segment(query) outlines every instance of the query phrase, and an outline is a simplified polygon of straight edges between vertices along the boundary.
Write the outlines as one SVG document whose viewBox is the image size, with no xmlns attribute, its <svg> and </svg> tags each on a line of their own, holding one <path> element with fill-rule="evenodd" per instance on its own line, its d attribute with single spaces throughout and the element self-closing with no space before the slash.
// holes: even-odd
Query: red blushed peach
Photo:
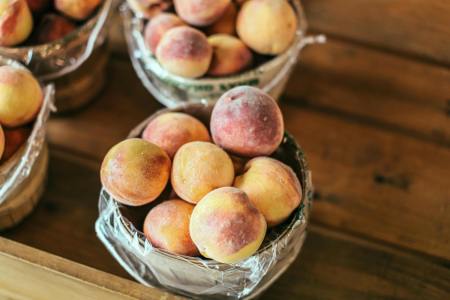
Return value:
<svg viewBox="0 0 450 300">
<path fill-rule="evenodd" d="M 251 201 L 264 216 L 269 226 L 274 226 L 279 224 L 286 220 L 296 208 L 300 205 L 302 197 L 302 190 L 301 185 L 296 175 L 290 167 L 277 160 L 266 157 L 259 157 L 251 160 L 246 164 L 244 174 L 235 178 L 234 186 L 240 189 L 246 193 Z"/>
<path fill-rule="evenodd" d="M 174 158 L 171 179 L 172 187 L 180 198 L 194 204 L 199 202 L 206 194 L 215 189 L 220 187 L 231 186 L 234 179 L 234 171 L 233 164 L 227 153 L 217 146 L 211 143 L 205 142 L 192 142 L 182 146 L 178 151 Z"/>
<path fill-rule="evenodd" d="M 230 3 L 225 12 L 220 19 L 219 19 L 213 24 L 206 29 L 206 31 L 208 35 L 217 34 L 225 34 L 234 35 L 236 30 L 235 27 L 236 27 L 237 9 L 235 4 L 234 3 Z"/>
<path fill-rule="evenodd" d="M 146 217 L 144 225 L 144 233 L 154 247 L 166 250 L 175 254 L 190 256 L 198 256 L 199 253 L 197 248 L 190 237 L 189 228 L 190 220 L 194 205 L 193 205 L 181 200 L 170 200 L 162 203 L 153 208 Z"/>
<path fill-rule="evenodd" d="M 283 116 L 276 102 L 267 94 L 256 88 L 245 86 L 241 86 L 233 89 L 223 94 L 214 107 L 211 118 L 211 133 L 215 143 L 229 152 L 241 156 L 246 157 L 267 156 L 273 153 L 278 147 L 283 139 L 284 129 Z"/>
<path fill-rule="evenodd" d="M 54 0 L 54 4 L 56 9 L 63 14 L 75 20 L 81 21 L 87 19 L 104 0 Z"/>
<path fill-rule="evenodd" d="M 181 146 L 187 143 L 195 141 L 202 141 L 206 142 L 210 141 L 209 132 L 203 123 L 191 116 L 183 113 L 165 113 L 152 120 L 147 126 L 143 134 L 144 139 L 161 147 L 172 158 Z"/>
<path fill-rule="evenodd" d="M 250 66 L 252 62 L 252 54 L 248 47 L 240 40 L 234 36 L 223 34 L 217 34 L 209 37 L 208 40 L 213 49 L 213 58 L 210 67 L 208 71 L 208 75 L 215 76 L 226 76 L 241 72 Z"/>
<path fill-rule="evenodd" d="M 0 124 L 0 162 L 3 157 L 5 148 L 5 138 L 3 130 Z"/>
<path fill-rule="evenodd" d="M 238 15 L 236 28 L 239 36 L 248 46 L 258 53 L 268 55 L 277 55 L 287 50 L 294 40 L 297 28 L 297 18 L 293 8 L 287 0 L 249 0 L 244 3 Z"/>
<path fill-rule="evenodd" d="M 179 26 L 171 29 L 165 33 L 158 46 L 156 52 L 156 56 L 160 64 L 169 72 L 176 75 L 189 78 L 195 78 L 203 76 L 207 71 L 210 65 L 212 57 L 212 49 L 205 35 L 198 30 L 187 26 Z"/>
<path fill-rule="evenodd" d="M 31 122 L 35 117 L 39 111 L 43 100 L 43 92 L 38 82 L 29 71 L 9 66 L 0 66 L 0 124 L 9 127 L 17 127 Z"/>
<path fill-rule="evenodd" d="M 167 10 L 173 6 L 173 0 L 127 0 L 128 3 L 132 10 L 138 15 L 140 15 L 146 18 L 151 18 L 156 16 L 160 13 Z"/>
<path fill-rule="evenodd" d="M 185 25 L 184 21 L 183 21 L 177 16 L 173 14 L 169 13 L 161 13 L 154 17 L 151 21 L 147 23 L 145 30 L 144 37 L 145 35 L 145 41 L 147 45 L 153 54 L 155 54 L 158 45 L 163 35 L 170 29 L 180 26 Z"/>
<path fill-rule="evenodd" d="M 249 257 L 255 253 L 261 245 L 266 233 L 267 227 L 263 216 L 249 200 L 247 195 L 242 191 L 238 189 L 230 187 L 223 187 L 215 190 L 206 195 L 195 207 L 191 217 L 190 226 L 190 232 L 192 239 L 201 253 L 206 257 L 210 258 L 222 263 L 236 263 Z"/>
<path fill-rule="evenodd" d="M 12 129 L 5 128 L 3 129 L 4 133 L 5 148 L 4 149 L 3 156 L 0 161 L 1 162 L 7 161 L 9 159 L 19 150 L 22 145 L 24 145 L 31 133 L 31 129 L 28 127 L 21 127 Z"/>
<path fill-rule="evenodd" d="M 25 0 L 4 0 L 0 2 L 0 46 L 9 47 L 17 45 L 23 42 L 28 38 L 32 31 L 33 25 L 33 19 L 27 3 Z"/>
<path fill-rule="evenodd" d="M 205 26 L 213 24 L 215 22 L 224 14 L 231 2 L 231 0 L 174 0 L 174 3 L 177 14 L 185 21 L 190 24 L 196 26 Z"/>
<path fill-rule="evenodd" d="M 171 163 L 170 159 L 164 151 L 159 147 L 142 139 L 135 138 L 126 140 L 116 145 L 108 152 L 103 161 L 101 169 L 101 181 L 105 189 L 120 203 L 132 206 L 139 206 L 147 204 L 155 200 L 163 191 L 168 181 L 170 174 Z"/>
<path fill-rule="evenodd" d="M 53 14 L 49 14 L 44 16 L 39 24 L 36 29 L 35 38 L 37 43 L 42 44 L 49 43 L 60 39 L 64 37 L 76 29 L 76 25 L 72 22 L 66 18 L 58 15 Z"/>
<path fill-rule="evenodd" d="M 39 14 L 43 12 L 49 8 L 50 0 L 26 0 L 31 11 L 31 12 L 35 14 Z"/>
</svg>

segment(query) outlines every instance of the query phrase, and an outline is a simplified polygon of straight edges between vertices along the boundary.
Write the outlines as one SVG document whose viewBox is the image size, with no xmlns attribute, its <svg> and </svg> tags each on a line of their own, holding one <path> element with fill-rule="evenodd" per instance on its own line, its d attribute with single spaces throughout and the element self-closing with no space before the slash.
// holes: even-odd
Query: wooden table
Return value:
<svg viewBox="0 0 450 300">
<path fill-rule="evenodd" d="M 450 299 L 450 138 L 449 105 L 450 97 L 449 44 L 445 45 L 447 52 L 420 44 L 423 32 L 419 33 L 418 41 L 409 45 L 397 45 L 388 39 L 393 25 L 408 33 L 412 22 L 393 18 L 380 25 L 385 35 L 379 32 L 370 38 L 363 36 L 355 24 L 376 24 L 376 19 L 360 2 L 351 0 L 353 4 L 361 8 L 358 17 L 349 17 L 331 1 L 304 1 L 314 29 L 331 34 L 327 45 L 306 50 L 285 94 L 281 106 L 285 116 L 286 127 L 294 135 L 305 150 L 312 169 L 316 191 L 308 237 L 300 256 L 282 277 L 262 295 L 261 299 Z M 18 227 L 2 234 L 0 250 L 11 254 L 5 258 L 24 261 L 82 280 L 77 284 L 66 284 L 74 290 L 84 290 L 86 284 L 93 292 L 84 294 L 85 298 L 110 299 L 116 298 L 154 299 L 168 297 L 163 291 L 147 288 L 132 282 L 129 276 L 109 254 L 95 236 L 94 228 L 100 184 L 98 170 L 103 156 L 110 147 L 123 139 L 134 126 L 161 107 L 145 90 L 136 76 L 120 43 L 114 43 L 114 51 L 109 66 L 109 81 L 103 93 L 86 109 L 75 114 L 52 117 L 48 133 L 51 154 L 50 171 L 46 193 L 34 214 Z M 450 15 L 450 6 L 442 1 L 427 1 L 433 13 Z M 400 9 L 400 1 L 369 1 L 378 10 Z M 24 278 L 46 285 L 44 279 L 54 283 L 63 279 L 38 278 L 39 272 Z M 33 295 L 33 290 L 20 290 L 19 286 L 4 298 L 20 294 Z M 423 7 L 418 3 L 408 10 L 419 13 Z M 44 251 L 37 253 L 28 246 Z M 435 29 L 429 29 L 432 40 Z M 438 24 L 445 23 L 437 17 Z M 113 294 L 104 295 L 105 290 Z"/>
</svg>

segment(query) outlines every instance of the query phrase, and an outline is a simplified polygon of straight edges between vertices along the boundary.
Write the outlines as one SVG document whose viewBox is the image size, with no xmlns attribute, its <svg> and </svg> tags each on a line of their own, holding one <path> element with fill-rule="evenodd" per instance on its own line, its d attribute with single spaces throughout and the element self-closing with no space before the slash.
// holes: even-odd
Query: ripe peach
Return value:
<svg viewBox="0 0 450 300">
<path fill-rule="evenodd" d="M 25 0 L 4 0 L 0 2 L 0 46 L 9 47 L 17 45 L 23 42 L 28 38 L 32 31 L 33 25 L 33 19 L 27 3 Z"/>
<path fill-rule="evenodd" d="M 214 144 L 206 142 L 192 142 L 182 146 L 178 151 L 174 158 L 171 179 L 172 186 L 179 197 L 191 203 L 197 203 L 209 192 L 217 188 L 232 185 L 234 178 L 234 171 L 233 164 L 227 153 Z"/>
<path fill-rule="evenodd" d="M 207 194 L 195 207 L 191 217 L 190 226 L 190 233 L 193 240 L 202 255 L 222 263 L 235 263 L 251 256 L 258 250 L 262 243 L 266 234 L 267 226 L 263 216 L 249 200 L 248 196 L 242 191 L 236 188 L 228 187 L 223 187 L 215 190 Z"/>
<path fill-rule="evenodd" d="M 175 254 L 191 256 L 198 256 L 199 254 L 198 250 L 190 237 L 189 227 L 191 215 L 195 206 L 182 200 L 170 200 L 162 203 L 153 208 L 146 217 L 144 224 L 144 233 L 154 247 L 160 248 L 166 250 Z"/>
<path fill-rule="evenodd" d="M 29 71 L 9 66 L 0 66 L 0 124 L 9 127 L 16 127 L 31 122 L 39 111 L 43 100 L 43 92 L 38 82 Z"/>
<path fill-rule="evenodd" d="M 236 30 L 236 26 L 237 10 L 236 6 L 234 3 L 230 3 L 227 8 L 224 14 L 213 24 L 206 29 L 206 31 L 208 35 L 217 34 L 225 34 L 234 35 Z"/>
<path fill-rule="evenodd" d="M 266 156 L 272 154 L 278 147 L 283 139 L 284 129 L 283 116 L 276 102 L 267 94 L 256 88 L 245 86 L 241 86 L 232 89 L 222 95 L 214 107 L 211 118 L 211 133 L 215 143 L 226 150 L 234 154 L 246 157 Z"/>
<path fill-rule="evenodd" d="M 1 160 L 4 154 L 5 146 L 5 138 L 3 130 L 1 124 L 0 126 L 0 160 Z"/>
<path fill-rule="evenodd" d="M 195 78 L 203 76 L 207 71 L 211 62 L 212 56 L 212 49 L 205 35 L 198 30 L 187 26 L 179 26 L 171 29 L 164 34 L 156 50 L 156 56 L 160 64 L 168 71 L 176 75 L 191 78 Z"/>
<path fill-rule="evenodd" d="M 249 67 L 252 62 L 252 53 L 242 41 L 233 36 L 225 34 L 217 34 L 209 37 L 208 41 L 211 45 L 213 49 L 213 58 L 207 74 L 214 76 L 225 76 L 237 73 Z"/>
<path fill-rule="evenodd" d="M 49 14 L 44 16 L 36 29 L 35 38 L 37 43 L 42 44 L 49 43 L 60 39 L 64 37 L 76 29 L 76 25 L 65 17 L 53 14 Z"/>
<path fill-rule="evenodd" d="M 184 20 L 188 23 L 195 26 L 205 26 L 213 24 L 216 21 L 223 15 L 231 2 L 231 0 L 174 0 L 175 9 L 178 15 Z"/>
<path fill-rule="evenodd" d="M 37 14 L 39 14 L 43 12 L 47 9 L 48 9 L 50 2 L 50 0 L 26 0 L 30 9 L 32 13 Z"/>
<path fill-rule="evenodd" d="M 182 21 L 179 17 L 174 14 L 170 13 L 161 13 L 154 17 L 151 21 L 147 23 L 145 30 L 145 41 L 147 45 L 153 54 L 155 54 L 158 45 L 162 37 L 168 30 L 173 28 L 179 26 L 185 25 L 184 21 Z"/>
<path fill-rule="evenodd" d="M 14 155 L 27 140 L 31 133 L 31 128 L 27 127 L 18 127 L 20 128 L 9 129 L 5 128 L 3 129 L 4 133 L 5 146 L 3 156 L 0 161 L 6 161 Z"/>
<path fill-rule="evenodd" d="M 195 118 L 187 114 L 181 113 L 165 113 L 152 120 L 147 126 L 143 134 L 144 139 L 161 147 L 172 158 L 181 146 L 187 143 L 195 141 L 202 141 L 206 142 L 210 141 L 209 133 L 205 125 Z"/>
<path fill-rule="evenodd" d="M 123 141 L 112 148 L 105 157 L 101 167 L 101 181 L 105 189 L 120 203 L 132 206 L 139 206 L 147 204 L 155 200 L 163 191 L 169 179 L 171 163 L 170 159 L 164 151 L 159 147 L 142 139 L 133 138 Z"/>
<path fill-rule="evenodd" d="M 286 220 L 289 216 L 300 204 L 302 197 L 302 190 L 301 185 L 296 175 L 290 167 L 277 160 L 267 157 L 259 157 L 251 160 L 245 165 L 245 172 L 243 175 L 236 177 L 234 186 L 244 191 L 248 196 L 252 202 L 264 216 L 269 226 L 274 226 L 279 224 Z"/>
<path fill-rule="evenodd" d="M 75 20 L 81 21 L 87 19 L 104 0 L 54 0 L 54 4 L 56 9 L 63 14 Z"/>
<path fill-rule="evenodd" d="M 156 16 L 160 13 L 167 10 L 172 7 L 174 1 L 170 0 L 127 0 L 128 4 L 135 13 L 142 16 L 146 18 L 151 18 Z"/>
<path fill-rule="evenodd" d="M 238 15 L 237 22 L 237 32 L 241 39 L 251 48 L 255 51 L 261 54 L 272 55 L 277 55 L 287 50 L 294 40 L 297 28 L 297 18 L 293 8 L 287 0 L 249 0 L 244 3 Z"/>
</svg>

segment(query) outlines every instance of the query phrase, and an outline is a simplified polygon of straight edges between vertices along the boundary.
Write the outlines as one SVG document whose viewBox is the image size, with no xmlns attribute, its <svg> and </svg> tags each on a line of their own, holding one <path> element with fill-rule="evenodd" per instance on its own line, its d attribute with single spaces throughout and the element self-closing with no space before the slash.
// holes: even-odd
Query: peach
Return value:
<svg viewBox="0 0 450 300">
<path fill-rule="evenodd" d="M 179 197 L 191 203 L 198 203 L 206 194 L 215 189 L 220 187 L 231 186 L 234 179 L 234 168 L 231 160 L 227 153 L 217 146 L 211 143 L 205 142 L 192 142 L 184 145 L 179 149 L 174 158 L 171 179 L 172 186 Z"/>
<path fill-rule="evenodd" d="M 32 13 L 37 14 L 39 14 L 43 12 L 48 9 L 50 2 L 50 0 L 26 0 L 30 9 Z"/>
<path fill-rule="evenodd" d="M 209 26 L 206 30 L 206 31 L 208 35 L 217 34 L 225 34 L 234 35 L 235 33 L 236 22 L 237 14 L 237 9 L 235 4 L 234 3 L 230 3 L 225 12 L 215 23 Z"/>
<path fill-rule="evenodd" d="M 208 40 L 213 49 L 213 58 L 209 69 L 208 74 L 212 76 L 225 76 L 234 74 L 243 71 L 251 65 L 252 61 L 252 53 L 246 45 L 239 39 L 233 36 L 225 34 L 217 34 L 209 37 Z"/>
<path fill-rule="evenodd" d="M 163 249 L 175 254 L 190 256 L 198 256 L 199 254 L 198 250 L 192 240 L 190 236 L 189 228 L 190 220 L 194 206 L 193 205 L 181 200 L 170 200 L 162 203 L 153 208 L 146 217 L 144 224 L 144 233 L 154 247 Z"/>
<path fill-rule="evenodd" d="M 195 141 L 202 141 L 206 142 L 210 141 L 209 133 L 205 125 L 195 118 L 187 114 L 171 112 L 163 114 L 157 117 L 149 123 L 144 131 L 143 136 L 144 139 L 161 147 L 172 158 L 181 146 L 187 143 Z"/>
<path fill-rule="evenodd" d="M 187 26 L 179 26 L 171 29 L 165 33 L 158 46 L 156 52 L 156 56 L 160 64 L 169 72 L 179 76 L 190 78 L 195 78 L 203 76 L 207 71 L 210 65 L 212 57 L 212 50 L 211 46 L 208 42 L 207 37 L 200 31 Z"/>
<path fill-rule="evenodd" d="M 32 31 L 33 25 L 33 19 L 27 3 L 25 0 L 4 0 L 0 2 L 0 46 L 9 47 L 17 45 L 23 42 L 28 38 Z"/>
<path fill-rule="evenodd" d="M 0 126 L 0 160 L 1 160 L 4 154 L 5 148 L 5 138 L 3 130 L 1 124 Z"/>
<path fill-rule="evenodd" d="M 60 12 L 66 16 L 78 21 L 86 20 L 104 0 L 55 0 L 54 3 L 56 10 Z"/>
<path fill-rule="evenodd" d="M 147 204 L 155 200 L 163 191 L 168 181 L 170 174 L 171 163 L 170 159 L 164 151 L 159 147 L 142 139 L 135 138 L 126 140 L 116 145 L 108 152 L 103 161 L 101 168 L 101 181 L 105 189 L 119 202 L 126 205 L 135 206 L 139 206 Z"/>
<path fill-rule="evenodd" d="M 28 127 L 18 127 L 20 128 L 9 129 L 5 128 L 4 131 L 5 146 L 3 156 L 0 161 L 6 161 L 10 158 L 19 150 L 22 145 L 24 145 L 31 133 L 31 129 Z"/>
<path fill-rule="evenodd" d="M 268 55 L 277 55 L 286 51 L 293 42 L 296 34 L 297 26 L 297 18 L 293 8 L 287 0 L 249 0 L 244 3 L 238 15 L 236 28 L 239 36 L 248 46 L 258 53 Z"/>
<path fill-rule="evenodd" d="M 234 186 L 244 191 L 248 196 L 250 200 L 265 217 L 268 226 L 274 226 L 279 224 L 286 220 L 290 215 L 300 204 L 302 197 L 302 190 L 301 185 L 296 175 L 290 167 L 277 160 L 267 157 L 259 157 L 251 160 L 246 164 L 244 174 L 235 178 Z"/>
<path fill-rule="evenodd" d="M 135 13 L 135 14 L 140 15 L 146 18 L 151 18 L 156 16 L 160 13 L 167 10 L 172 7 L 174 1 L 170 0 L 127 0 L 128 4 Z"/>
<path fill-rule="evenodd" d="M 150 22 L 148 22 L 146 26 L 144 35 L 145 37 L 145 41 L 147 45 L 153 54 L 155 54 L 158 45 L 162 37 L 168 30 L 173 28 L 179 26 L 185 25 L 184 21 L 182 21 L 179 17 L 174 14 L 170 13 L 161 13 L 153 18 Z"/>
<path fill-rule="evenodd" d="M 0 124 L 9 127 L 17 127 L 31 122 L 35 117 L 39 111 L 43 101 L 43 93 L 41 87 L 36 79 L 28 70 L 8 66 L 0 66 Z"/>
<path fill-rule="evenodd" d="M 65 17 L 53 14 L 49 14 L 44 16 L 36 29 L 35 38 L 37 43 L 42 44 L 49 43 L 60 39 L 64 37 L 76 29 L 76 25 Z"/>
<path fill-rule="evenodd" d="M 205 26 L 213 24 L 216 21 L 224 14 L 231 2 L 231 0 L 174 0 L 175 9 L 177 13 L 183 20 L 192 25 L 197 26 Z"/>
<path fill-rule="evenodd" d="M 278 147 L 282 141 L 284 132 L 284 126 L 282 113 L 276 102 L 267 94 L 256 88 L 248 86 L 241 86 L 232 89 L 222 95 L 216 104 L 213 110 L 210 124 L 212 137 L 215 143 L 226 150 L 236 155 L 247 157 L 266 156 L 272 154 Z"/>
<path fill-rule="evenodd" d="M 230 187 L 223 187 L 215 190 L 207 194 L 197 205 L 193 211 L 190 222 L 190 233 L 193 240 L 202 255 L 222 263 L 234 264 L 253 255 L 258 250 L 262 243 L 266 234 L 267 226 L 263 216 L 249 200 L 248 196 L 242 191 L 236 188 Z"/>
</svg>

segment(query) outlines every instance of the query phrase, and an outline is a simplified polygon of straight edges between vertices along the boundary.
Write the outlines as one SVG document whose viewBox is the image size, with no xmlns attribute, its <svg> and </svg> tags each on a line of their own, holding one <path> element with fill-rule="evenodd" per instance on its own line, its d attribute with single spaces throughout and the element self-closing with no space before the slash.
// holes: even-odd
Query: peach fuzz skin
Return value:
<svg viewBox="0 0 450 300">
<path fill-rule="evenodd" d="M 297 17 L 292 7 L 287 0 L 249 0 L 244 3 L 238 15 L 236 28 L 239 36 L 248 46 L 258 53 L 268 55 L 277 55 L 282 53 L 288 49 L 294 40 L 297 28 Z"/>
<path fill-rule="evenodd" d="M 15 46 L 23 42 L 28 38 L 32 31 L 33 25 L 33 19 L 27 3 L 25 0 L 2 0 L 0 3 L 0 46 L 7 47 Z"/>
<path fill-rule="evenodd" d="M 187 25 L 179 17 L 174 14 L 170 13 L 160 13 L 148 22 L 145 29 L 144 36 L 146 44 L 152 53 L 155 54 L 158 45 L 161 39 L 166 32 L 171 29 L 178 26 Z"/>
<path fill-rule="evenodd" d="M 198 256 L 199 252 L 197 248 L 190 237 L 189 228 L 190 220 L 194 205 L 188 203 L 182 200 L 168 200 L 158 205 L 151 210 L 147 216 L 144 223 L 144 233 L 153 246 L 170 252 L 176 254 L 190 256 Z"/>
<path fill-rule="evenodd" d="M 54 4 L 56 9 L 57 10 L 68 17 L 78 21 L 84 20 L 88 18 L 103 1 L 104 0 L 54 0 Z"/>
<path fill-rule="evenodd" d="M 39 83 L 30 72 L 24 69 L 8 66 L 0 66 L 0 124 L 6 127 L 17 127 L 28 123 L 32 121 L 38 113 L 41 107 L 43 99 L 43 93 Z"/>
<path fill-rule="evenodd" d="M 251 160 L 246 164 L 244 173 L 236 177 L 234 186 L 240 189 L 246 193 L 251 201 L 264 216 L 269 227 L 275 226 L 286 220 L 296 208 L 300 205 L 302 197 L 302 190 L 301 185 L 296 175 L 290 167 L 277 160 L 266 157 L 259 157 Z"/>
<path fill-rule="evenodd" d="M 171 29 L 165 33 L 158 46 L 156 52 L 156 56 L 158 61 L 164 69 L 173 74 L 188 78 L 195 78 L 203 76 L 208 71 L 212 57 L 212 48 L 208 41 L 206 36 L 199 30 L 186 26 L 180 26 Z"/>
<path fill-rule="evenodd" d="M 175 9 L 178 15 L 185 21 L 189 24 L 196 26 L 207 26 L 212 24 L 216 21 L 220 19 L 227 9 L 231 2 L 231 0 L 174 0 Z"/>
<path fill-rule="evenodd" d="M 245 193 L 238 189 L 230 187 L 223 187 L 215 190 L 207 194 L 195 207 L 191 217 L 190 226 L 191 237 L 199 250 L 204 256 L 215 260 L 219 262 L 231 264 L 236 263 L 249 257 L 257 251 L 263 242 L 267 228 L 263 215 L 252 204 Z"/>
<path fill-rule="evenodd" d="M 236 31 L 236 27 L 237 11 L 236 5 L 234 3 L 230 3 L 227 8 L 224 14 L 213 24 L 206 28 L 206 31 L 208 35 L 219 34 L 225 34 L 234 35 Z"/>
<path fill-rule="evenodd" d="M 172 113 L 166 113 L 159 116 L 152 120 L 147 126 L 143 133 L 143 137 L 144 139 L 161 147 L 172 159 L 181 146 L 187 143 L 195 141 L 200 141 L 209 142 L 210 138 L 208 130 L 199 120 L 187 114 L 171 112 Z"/>
<path fill-rule="evenodd" d="M 215 76 L 226 76 L 241 72 L 250 66 L 253 59 L 252 54 L 248 47 L 240 40 L 233 36 L 225 34 L 216 34 L 209 37 L 208 40 L 213 49 L 213 58 L 210 67 L 208 71 L 208 75 Z"/>
<path fill-rule="evenodd" d="M 211 143 L 205 142 L 192 142 L 182 146 L 178 151 L 174 158 L 171 179 L 172 187 L 180 198 L 194 204 L 198 203 L 206 194 L 215 189 L 220 187 L 231 186 L 234 179 L 234 167 L 232 162 L 227 153 L 217 146 Z"/>
<path fill-rule="evenodd" d="M 167 154 L 159 147 L 142 139 L 133 138 L 123 141 L 109 150 L 103 161 L 101 168 L 101 181 L 104 188 L 120 203 L 131 206 L 139 206 L 147 204 L 155 200 L 163 191 L 168 181 L 170 175 L 171 161 Z"/>
<path fill-rule="evenodd" d="M 282 141 L 284 133 L 284 123 L 282 114 L 276 102 L 267 94 L 256 88 L 245 86 L 241 86 L 232 89 L 222 95 L 216 104 L 212 113 L 210 126 L 212 137 L 215 143 L 229 152 L 236 155 L 246 157 L 268 156 L 274 152 L 279 146 Z"/>
</svg>

